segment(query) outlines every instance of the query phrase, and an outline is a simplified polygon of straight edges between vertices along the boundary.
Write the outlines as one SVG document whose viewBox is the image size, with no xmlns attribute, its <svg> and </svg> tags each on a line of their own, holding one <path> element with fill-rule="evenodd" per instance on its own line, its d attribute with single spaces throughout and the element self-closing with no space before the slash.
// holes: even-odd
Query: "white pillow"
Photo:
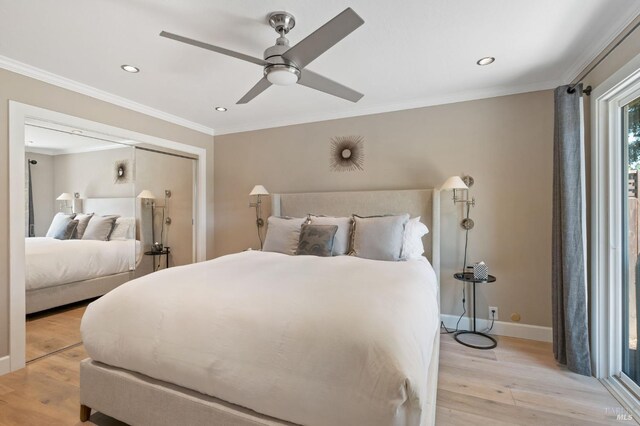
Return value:
<svg viewBox="0 0 640 426">
<path fill-rule="evenodd" d="M 109 239 L 112 240 L 128 240 L 135 239 L 135 217 L 117 217 L 114 227 Z"/>
<path fill-rule="evenodd" d="M 335 236 L 332 254 L 333 256 L 342 255 L 346 255 L 349 251 L 352 225 L 353 221 L 351 217 L 334 217 L 309 215 L 310 224 L 317 225 L 334 225 L 339 226 Z"/>
<path fill-rule="evenodd" d="M 420 216 L 418 216 L 409 220 L 405 227 L 403 238 L 402 259 L 406 260 L 419 259 L 423 254 L 425 250 L 423 245 L 422 238 L 424 235 L 428 234 L 429 231 L 426 225 L 420 222 Z"/>
<path fill-rule="evenodd" d="M 298 245 L 302 225 L 308 218 L 296 218 L 280 217 L 270 216 L 267 222 L 267 233 L 263 247 L 263 251 L 270 252 L 277 252 L 291 255 L 295 255 Z"/>
</svg>

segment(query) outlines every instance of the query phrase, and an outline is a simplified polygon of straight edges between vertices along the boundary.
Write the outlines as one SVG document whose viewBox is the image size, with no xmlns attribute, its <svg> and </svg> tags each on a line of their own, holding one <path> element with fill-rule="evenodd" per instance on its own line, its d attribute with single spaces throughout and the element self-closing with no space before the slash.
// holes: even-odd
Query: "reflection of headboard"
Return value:
<svg viewBox="0 0 640 426">
<path fill-rule="evenodd" d="M 440 202 L 439 191 L 431 189 L 416 190 L 361 191 L 347 192 L 328 192 L 308 193 L 274 194 L 272 200 L 272 213 L 277 216 L 303 217 L 310 213 L 329 216 L 372 215 L 409 213 L 412 217 L 421 216 L 421 221 L 426 224 L 430 231 L 423 239 L 425 247 L 425 255 L 430 261 L 439 278 L 440 249 Z"/>
<path fill-rule="evenodd" d="M 132 197 L 128 198 L 87 198 L 83 200 L 83 213 L 94 213 L 98 215 L 118 215 L 124 217 L 135 217 L 136 207 L 136 203 L 135 205 L 136 198 Z"/>
</svg>

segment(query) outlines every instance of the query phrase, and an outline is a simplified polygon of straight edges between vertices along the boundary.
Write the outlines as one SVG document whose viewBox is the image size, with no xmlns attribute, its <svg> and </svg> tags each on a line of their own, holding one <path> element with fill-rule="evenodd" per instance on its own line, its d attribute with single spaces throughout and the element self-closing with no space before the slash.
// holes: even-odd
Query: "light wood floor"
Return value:
<svg viewBox="0 0 640 426">
<path fill-rule="evenodd" d="M 71 346 L 75 344 L 81 343 L 80 327 L 80 323 L 88 302 L 83 302 L 65 307 L 34 314 L 28 315 L 26 323 L 26 358 L 27 362 Z"/>
<path fill-rule="evenodd" d="M 596 379 L 577 375 L 557 366 L 553 359 L 551 344 L 512 338 L 500 338 L 497 349 L 485 351 L 468 348 L 456 343 L 449 334 L 441 337 L 441 348 L 437 411 L 437 425 L 575 425 L 620 424 L 614 417 L 622 408 Z M 104 415 L 93 413 L 90 423 L 79 423 L 79 361 L 86 357 L 83 345 L 77 345 L 31 362 L 25 369 L 0 377 L 0 425 L 89 425 L 114 426 L 123 424 Z M 44 329 L 60 322 L 63 330 L 71 329 L 77 320 L 77 312 L 41 323 Z"/>
</svg>

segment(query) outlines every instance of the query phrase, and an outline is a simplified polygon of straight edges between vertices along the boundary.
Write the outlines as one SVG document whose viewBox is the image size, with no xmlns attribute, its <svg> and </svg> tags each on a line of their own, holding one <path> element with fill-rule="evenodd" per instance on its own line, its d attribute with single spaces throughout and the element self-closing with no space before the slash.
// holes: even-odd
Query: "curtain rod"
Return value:
<svg viewBox="0 0 640 426">
<path fill-rule="evenodd" d="M 634 19 L 638 21 L 627 31 L 622 36 L 614 45 L 609 47 L 599 60 L 589 67 L 587 71 L 577 77 L 567 90 L 568 93 L 575 93 L 575 87 L 579 84 L 601 63 L 620 45 L 640 26 L 640 15 Z M 587 86 L 583 91 L 585 94 L 590 95 L 592 90 L 592 86 Z"/>
</svg>

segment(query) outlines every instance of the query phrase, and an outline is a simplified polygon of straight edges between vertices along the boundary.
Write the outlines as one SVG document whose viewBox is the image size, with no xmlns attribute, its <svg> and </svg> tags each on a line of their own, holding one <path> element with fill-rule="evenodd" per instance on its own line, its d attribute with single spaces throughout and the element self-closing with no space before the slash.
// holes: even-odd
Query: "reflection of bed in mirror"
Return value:
<svg viewBox="0 0 640 426">
<path fill-rule="evenodd" d="M 74 239 L 68 240 L 59 240 L 52 238 L 26 238 L 25 244 L 26 252 L 25 279 L 26 295 L 26 313 L 28 314 L 100 296 L 134 278 L 134 272 L 142 257 L 142 244 L 139 237 L 140 222 L 136 218 L 136 229 L 131 239 L 107 241 L 83 240 Z M 82 212 L 100 215 L 117 215 L 121 217 L 136 217 L 136 198 L 88 198 L 83 200 Z"/>
</svg>

